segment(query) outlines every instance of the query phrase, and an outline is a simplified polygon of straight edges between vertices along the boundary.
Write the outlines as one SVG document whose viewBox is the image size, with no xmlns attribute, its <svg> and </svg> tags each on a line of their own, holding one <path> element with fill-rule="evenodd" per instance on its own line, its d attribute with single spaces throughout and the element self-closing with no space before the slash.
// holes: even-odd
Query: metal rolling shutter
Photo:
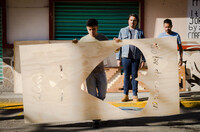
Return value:
<svg viewBox="0 0 200 132">
<path fill-rule="evenodd" d="M 91 18 L 93 18 L 97 19 L 99 23 L 99 27 L 98 32 L 101 33 L 105 34 L 109 39 L 113 39 L 113 37 L 118 37 L 119 30 L 124 27 L 128 26 L 128 18 L 129 14 L 133 13 L 135 14 L 139 14 L 139 2 L 55 2 L 54 9 L 55 7 L 54 18 L 55 18 L 54 23 L 55 24 L 54 31 L 54 39 L 59 40 L 71 40 L 75 38 L 79 39 L 83 36 L 87 34 L 86 25 L 86 21 Z"/>
<path fill-rule="evenodd" d="M 0 1 L 0 85 L 2 85 L 3 81 L 3 54 L 2 41 L 2 32 L 3 34 L 2 27 L 2 6 Z"/>
</svg>

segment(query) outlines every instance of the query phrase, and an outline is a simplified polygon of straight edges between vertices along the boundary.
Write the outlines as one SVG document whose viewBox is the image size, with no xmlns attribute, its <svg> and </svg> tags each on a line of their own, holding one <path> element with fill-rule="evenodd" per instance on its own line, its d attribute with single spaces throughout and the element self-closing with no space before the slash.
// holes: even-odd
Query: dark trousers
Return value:
<svg viewBox="0 0 200 132">
<path fill-rule="evenodd" d="M 138 81 L 135 80 L 135 77 L 136 79 L 138 75 L 138 71 L 140 62 L 140 60 L 138 59 L 122 58 L 122 64 L 124 72 L 124 94 L 128 95 L 129 88 L 130 76 L 132 76 L 132 84 L 133 96 L 137 96 L 138 88 Z"/>
</svg>

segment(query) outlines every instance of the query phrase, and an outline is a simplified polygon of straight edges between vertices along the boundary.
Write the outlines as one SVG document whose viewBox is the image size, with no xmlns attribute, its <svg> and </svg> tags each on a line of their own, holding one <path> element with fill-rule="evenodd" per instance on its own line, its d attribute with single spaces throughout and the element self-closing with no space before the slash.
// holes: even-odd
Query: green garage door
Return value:
<svg viewBox="0 0 200 132">
<path fill-rule="evenodd" d="M 86 25 L 86 21 L 91 18 L 94 18 L 98 20 L 99 24 L 99 28 L 98 32 L 101 33 L 105 34 L 109 39 L 113 39 L 113 37 L 118 37 L 118 35 L 120 28 L 126 27 L 128 24 L 128 18 L 129 14 L 133 13 L 135 14 L 139 14 L 139 2 L 55 2 L 54 9 L 55 7 L 54 18 L 55 18 L 54 23 L 55 24 L 54 31 L 54 39 L 59 40 L 71 40 L 76 38 L 79 39 L 83 36 L 87 34 Z"/>
<path fill-rule="evenodd" d="M 2 6 L 0 1 L 0 85 L 2 85 L 3 81 L 3 54 L 2 41 L 2 31 L 3 33 L 2 28 Z"/>
</svg>

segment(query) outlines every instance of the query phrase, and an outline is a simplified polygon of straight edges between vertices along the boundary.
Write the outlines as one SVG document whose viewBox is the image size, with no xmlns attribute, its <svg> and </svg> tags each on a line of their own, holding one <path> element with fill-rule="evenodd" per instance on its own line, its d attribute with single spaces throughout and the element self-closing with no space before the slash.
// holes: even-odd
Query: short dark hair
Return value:
<svg viewBox="0 0 200 132">
<path fill-rule="evenodd" d="M 137 19 L 137 23 L 139 23 L 139 19 L 138 15 L 134 14 L 130 14 L 128 18 L 128 21 L 131 16 L 132 16 L 136 18 Z"/>
<path fill-rule="evenodd" d="M 91 18 L 90 20 L 89 18 L 86 25 L 91 27 L 92 26 L 98 26 L 98 21 L 95 19 Z"/>
<path fill-rule="evenodd" d="M 165 18 L 164 23 L 167 23 L 171 25 L 172 27 L 172 21 L 170 19 L 166 19 Z"/>
</svg>

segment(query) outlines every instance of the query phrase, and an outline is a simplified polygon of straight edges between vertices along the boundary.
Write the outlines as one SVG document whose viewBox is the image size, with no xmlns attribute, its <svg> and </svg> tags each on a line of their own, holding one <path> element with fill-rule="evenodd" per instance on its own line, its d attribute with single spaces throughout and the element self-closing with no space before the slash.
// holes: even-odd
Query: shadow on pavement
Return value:
<svg viewBox="0 0 200 132">
<path fill-rule="evenodd" d="M 181 93 L 180 92 L 180 97 L 190 97 L 194 95 L 200 95 L 200 92 L 198 91 L 190 91 L 192 92 L 188 92 L 184 93 L 185 92 Z"/>
<path fill-rule="evenodd" d="M 20 119 L 24 119 L 24 116 L 11 116 L 9 117 L 0 117 L 0 121 L 11 120 L 16 119 L 14 120 Z"/>
<path fill-rule="evenodd" d="M 24 119 L 23 113 L 23 109 L 0 109 L 0 121 L 8 120 L 17 119 Z"/>
<path fill-rule="evenodd" d="M 98 129 L 109 128 L 122 127 L 141 126 L 175 126 L 194 125 L 199 125 L 200 123 L 200 112 L 190 112 L 192 113 L 187 113 L 176 115 L 169 116 L 155 117 L 151 117 L 133 118 L 131 119 L 117 120 L 101 121 L 100 128 Z M 92 120 L 91 122 L 79 123 L 56 125 L 48 124 L 38 125 L 37 130 L 35 130 L 35 132 L 40 131 L 81 131 L 94 130 L 92 127 Z M 63 130 L 64 129 L 66 130 Z"/>
<path fill-rule="evenodd" d="M 23 109 L 6 109 L 4 110 L 0 110 L 0 115 L 8 115 L 16 113 L 23 112 Z"/>
</svg>

